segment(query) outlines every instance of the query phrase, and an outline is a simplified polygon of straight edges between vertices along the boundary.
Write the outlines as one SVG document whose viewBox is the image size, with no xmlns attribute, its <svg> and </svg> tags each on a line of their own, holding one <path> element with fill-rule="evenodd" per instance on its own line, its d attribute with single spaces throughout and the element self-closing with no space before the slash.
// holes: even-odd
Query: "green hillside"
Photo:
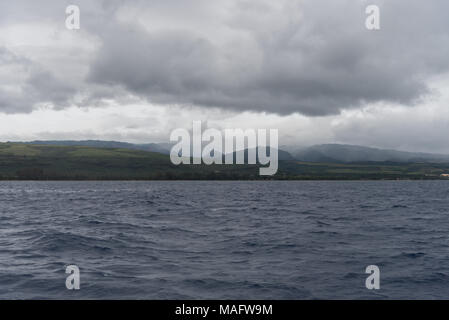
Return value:
<svg viewBox="0 0 449 320">
<path fill-rule="evenodd" d="M 274 177 L 259 177 L 259 165 L 184 165 L 176 166 L 171 163 L 168 155 L 137 150 L 116 148 L 98 148 L 83 146 L 36 145 L 17 143 L 0 143 L 0 179 L 5 180 L 169 180 L 173 179 L 186 180 L 215 180 L 219 179 L 226 180 L 276 179 L 309 180 L 326 180 L 339 179 L 343 180 L 378 179 L 440 179 L 441 173 L 449 173 L 449 163 L 404 163 L 386 162 L 336 163 L 302 162 L 292 160 L 279 162 L 279 171 Z"/>
<path fill-rule="evenodd" d="M 98 148 L 78 146 L 32 145 L 17 143 L 0 143 L 0 179 L 7 180 L 12 179 L 51 180 L 122 180 L 183 179 L 227 179 L 250 178 L 258 174 L 258 168 L 254 166 L 190 166 L 184 165 L 176 166 L 171 163 L 168 155 L 158 153 L 127 149 L 113 148 Z"/>
</svg>

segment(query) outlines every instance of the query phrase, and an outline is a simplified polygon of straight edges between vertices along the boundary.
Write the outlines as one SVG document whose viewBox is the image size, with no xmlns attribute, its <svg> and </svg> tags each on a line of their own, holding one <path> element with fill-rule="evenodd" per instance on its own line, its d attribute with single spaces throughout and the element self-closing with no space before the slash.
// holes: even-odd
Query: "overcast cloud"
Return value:
<svg viewBox="0 0 449 320">
<path fill-rule="evenodd" d="M 138 141 L 152 139 L 164 140 L 172 125 L 181 125 L 195 115 L 220 127 L 232 120 L 254 126 L 281 125 L 286 143 L 345 142 L 419 150 L 430 148 L 445 150 L 440 136 L 447 136 L 445 117 L 447 82 L 449 70 L 449 2 L 445 0 L 422 1 L 418 0 L 361 1 L 351 0 L 162 0 L 156 1 L 130 0 L 28 1 L 18 0 L 0 3 L 0 112 L 5 113 L 0 120 L 17 119 L 13 114 L 26 114 L 29 120 L 45 111 L 47 117 L 57 119 L 57 112 L 72 112 L 74 118 L 78 117 L 77 107 L 88 111 L 97 108 L 120 114 L 126 125 L 113 120 L 108 126 L 96 119 L 92 110 L 89 129 L 83 129 L 83 138 L 113 138 Z M 6 133 L 3 129 L 1 140 L 12 137 L 26 139 L 52 132 L 52 139 L 60 133 L 64 138 L 80 136 L 81 125 L 74 121 L 65 128 L 39 127 L 30 124 L 26 130 L 12 128 Z M 441 122 L 428 127 L 419 143 L 410 143 L 405 133 L 420 126 L 417 117 L 423 108 Z M 365 9 L 368 4 L 377 4 L 381 10 L 381 31 L 370 31 L 365 28 Z M 74 3 L 81 8 L 81 30 L 72 31 L 65 28 L 65 7 Z M 128 119 L 137 119 L 142 110 L 157 114 L 159 118 L 153 117 L 151 130 L 141 122 Z M 402 120 L 386 117 L 387 111 L 394 114 L 395 110 L 401 110 Z M 314 136 L 300 130 L 313 127 Z"/>
</svg>

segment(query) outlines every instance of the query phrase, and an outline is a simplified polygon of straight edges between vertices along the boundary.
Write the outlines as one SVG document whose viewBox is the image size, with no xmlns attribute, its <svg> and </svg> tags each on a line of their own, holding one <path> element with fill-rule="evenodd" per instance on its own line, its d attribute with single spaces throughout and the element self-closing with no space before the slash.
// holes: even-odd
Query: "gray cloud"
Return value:
<svg viewBox="0 0 449 320">
<path fill-rule="evenodd" d="M 25 58 L 17 56 L 5 48 L 0 47 L 0 67 L 4 74 L 0 81 L 0 110 L 7 113 L 31 112 L 37 104 L 42 104 L 49 103 L 56 107 L 61 108 L 69 105 L 69 100 L 76 94 L 77 90 L 65 83 L 64 79 L 58 79 L 50 72 L 29 60 Z"/>
<path fill-rule="evenodd" d="M 283 1 L 282 6 L 261 2 L 238 1 L 221 23 L 228 28 L 227 40 L 217 44 L 214 37 L 188 28 L 190 22 L 178 21 L 175 27 L 170 28 L 170 15 L 165 29 L 145 29 L 136 24 L 117 22 L 109 33 L 103 37 L 103 45 L 91 67 L 90 80 L 97 83 L 122 85 L 132 92 L 158 103 L 179 103 L 244 110 L 268 111 L 283 114 L 297 112 L 309 115 L 335 114 L 344 108 L 358 107 L 367 103 L 383 101 L 412 104 L 428 93 L 427 78 L 448 71 L 449 37 L 449 26 L 446 14 L 449 5 L 443 1 L 422 2 L 414 1 L 381 2 L 382 31 L 368 32 L 364 26 L 364 5 L 353 1 L 323 1 Z M 174 12 L 177 5 L 172 2 Z"/>
<path fill-rule="evenodd" d="M 132 94 L 156 103 L 193 105 L 243 111 L 247 110 L 273 112 L 281 114 L 300 113 L 313 116 L 335 114 L 346 108 L 357 108 L 368 103 L 389 102 L 411 105 L 431 93 L 428 86 L 429 78 L 449 71 L 449 21 L 447 17 L 449 3 L 444 0 L 425 2 L 417 0 L 372 1 L 381 7 L 381 31 L 371 32 L 365 29 L 365 1 L 341 0 L 220 1 L 189 0 L 179 1 L 80 1 L 82 32 L 90 35 L 101 44 L 93 54 L 79 63 L 85 63 L 89 71 L 82 79 L 76 74 L 45 68 L 36 60 L 18 56 L 11 61 L 6 50 L 0 51 L 1 68 L 19 72 L 22 77 L 1 76 L 0 83 L 0 110 L 8 112 L 24 112 L 32 110 L 38 103 L 49 103 L 60 109 L 72 103 L 84 104 L 97 103 L 104 98 L 122 100 Z M 0 4 L 0 29 L 15 23 L 55 23 L 64 33 L 64 7 L 70 2 L 46 0 L 34 5 L 27 0 Z M 30 47 L 29 52 L 46 49 Z M 11 90 L 10 83 L 16 85 L 16 90 Z M 84 96 L 81 100 L 74 98 L 78 95 Z M 58 57 L 63 60 L 65 52 Z"/>
</svg>

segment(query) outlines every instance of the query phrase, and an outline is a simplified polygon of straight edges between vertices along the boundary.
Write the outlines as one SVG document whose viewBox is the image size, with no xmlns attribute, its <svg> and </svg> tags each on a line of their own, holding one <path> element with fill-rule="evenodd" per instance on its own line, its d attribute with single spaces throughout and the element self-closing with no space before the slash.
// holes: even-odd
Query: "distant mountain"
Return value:
<svg viewBox="0 0 449 320">
<path fill-rule="evenodd" d="M 124 142 L 111 141 L 91 140 L 84 140 L 80 141 L 70 140 L 56 140 L 42 141 L 38 140 L 40 141 L 24 142 L 25 144 L 38 145 L 68 146 L 82 146 L 100 148 L 117 148 L 137 150 L 162 153 L 163 154 L 169 154 L 170 152 L 171 145 L 167 143 L 157 143 L 139 144 L 135 144 Z"/>
<path fill-rule="evenodd" d="M 449 161 L 449 155 L 422 153 L 408 152 L 393 150 L 372 148 L 352 145 L 330 144 L 324 144 L 322 145 L 316 145 L 304 148 L 291 152 L 296 160 L 311 162 L 317 162 L 334 163 L 338 162 L 342 163 L 359 162 L 383 162 L 387 161 L 396 162 L 445 162 Z"/>
<path fill-rule="evenodd" d="M 295 159 L 289 152 L 282 150 L 278 149 L 278 160 L 281 161 L 294 161 Z M 249 150 L 255 150 L 253 149 L 245 149 L 244 151 L 244 155 L 245 163 L 247 163 L 248 155 Z M 258 163 L 259 161 L 258 155 L 259 149 L 259 147 L 257 147 L 255 151 L 256 155 L 256 159 Z M 234 164 L 236 161 L 236 152 L 233 152 L 233 154 Z M 270 150 L 267 146 L 267 151 L 266 153 L 268 157 L 270 154 Z"/>
<path fill-rule="evenodd" d="M 244 165 L 240 166 L 230 165 L 174 165 L 170 160 L 169 156 L 161 153 L 136 150 L 129 148 L 79 146 L 77 141 L 74 145 L 61 146 L 59 140 L 55 145 L 45 141 L 40 144 L 32 143 L 0 143 L 0 180 L 207 180 L 248 180 L 259 179 L 259 165 Z"/>
<path fill-rule="evenodd" d="M 307 162 L 336 163 L 367 162 L 449 162 L 449 155 L 425 153 L 407 152 L 394 150 L 373 148 L 353 145 L 335 144 L 323 144 L 298 149 L 294 149 L 281 146 L 282 150 L 278 150 L 279 160 L 288 161 L 296 160 Z M 114 141 L 88 140 L 77 141 L 73 140 L 49 140 L 47 141 L 38 141 L 26 142 L 23 144 L 36 145 L 67 146 L 81 146 L 99 148 L 117 148 L 155 152 L 168 155 L 173 144 L 167 143 L 158 143 L 136 144 Z M 245 159 L 247 159 L 248 150 L 245 150 Z"/>
<path fill-rule="evenodd" d="M 112 141 L 90 140 L 74 141 L 76 140 L 48 140 L 46 141 L 38 140 L 36 141 L 28 142 L 24 142 L 24 144 L 39 145 L 66 146 L 82 146 L 98 148 L 116 148 L 138 150 L 153 152 L 156 152 L 164 154 L 170 154 L 170 151 L 173 145 L 169 143 L 157 143 L 139 144 L 135 144 L 124 142 Z M 291 154 L 287 152 L 282 150 L 278 150 L 278 160 L 294 160 L 294 158 Z M 247 159 L 247 150 L 245 150 L 245 159 Z M 193 152 L 191 149 L 191 155 Z"/>
<path fill-rule="evenodd" d="M 449 162 L 407 162 L 395 162 L 335 163 L 325 163 L 290 161 L 279 161 L 279 167 L 275 176 L 259 176 L 260 165 L 174 165 L 170 160 L 170 156 L 164 154 L 126 148 L 113 148 L 70 145 L 68 146 L 52 145 L 48 142 L 43 144 L 0 143 L 0 180 L 249 180 L 264 179 L 303 180 L 393 180 L 401 179 L 425 180 L 446 179 L 449 172 Z M 284 158 L 285 154 L 279 151 L 279 158 Z"/>
</svg>

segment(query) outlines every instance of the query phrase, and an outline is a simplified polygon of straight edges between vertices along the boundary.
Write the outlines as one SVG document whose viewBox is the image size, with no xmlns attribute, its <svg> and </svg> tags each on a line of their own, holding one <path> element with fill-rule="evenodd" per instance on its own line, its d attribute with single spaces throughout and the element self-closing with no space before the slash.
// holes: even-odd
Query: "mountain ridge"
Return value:
<svg viewBox="0 0 449 320">
<path fill-rule="evenodd" d="M 388 161 L 395 162 L 427 162 L 432 161 L 442 162 L 449 161 L 449 155 L 433 153 L 416 152 L 400 151 L 392 149 L 385 149 L 361 146 L 345 144 L 322 144 L 298 149 L 294 151 L 290 151 L 294 158 L 301 161 L 318 162 L 346 163 L 357 162 L 384 162 Z"/>
<path fill-rule="evenodd" d="M 259 171 L 260 165 L 221 165 L 217 164 L 209 165 L 202 164 L 196 165 L 174 165 L 170 160 L 170 156 L 155 152 L 122 148 L 98 148 L 86 146 L 71 146 L 13 143 L 0 143 L 0 180 L 395 180 L 399 179 L 416 180 L 435 180 L 448 179 L 449 173 L 449 161 L 445 163 L 414 163 L 372 162 L 343 164 L 339 163 L 328 163 L 306 162 L 295 160 L 280 160 L 278 172 L 272 176 L 260 176 Z"/>
<path fill-rule="evenodd" d="M 311 162 L 340 163 L 365 162 L 444 162 L 449 161 L 449 155 L 435 153 L 413 152 L 395 150 L 345 144 L 328 143 L 330 144 L 319 144 L 301 148 L 289 147 L 281 147 L 278 149 L 279 153 L 279 160 L 293 160 Z M 28 142 L 15 142 L 24 144 L 39 145 L 81 146 L 86 146 L 100 148 L 119 148 L 154 152 L 169 155 L 172 144 L 168 143 L 146 143 L 138 144 L 116 141 L 92 140 L 36 140 Z M 247 154 L 247 148 L 244 153 Z"/>
</svg>

